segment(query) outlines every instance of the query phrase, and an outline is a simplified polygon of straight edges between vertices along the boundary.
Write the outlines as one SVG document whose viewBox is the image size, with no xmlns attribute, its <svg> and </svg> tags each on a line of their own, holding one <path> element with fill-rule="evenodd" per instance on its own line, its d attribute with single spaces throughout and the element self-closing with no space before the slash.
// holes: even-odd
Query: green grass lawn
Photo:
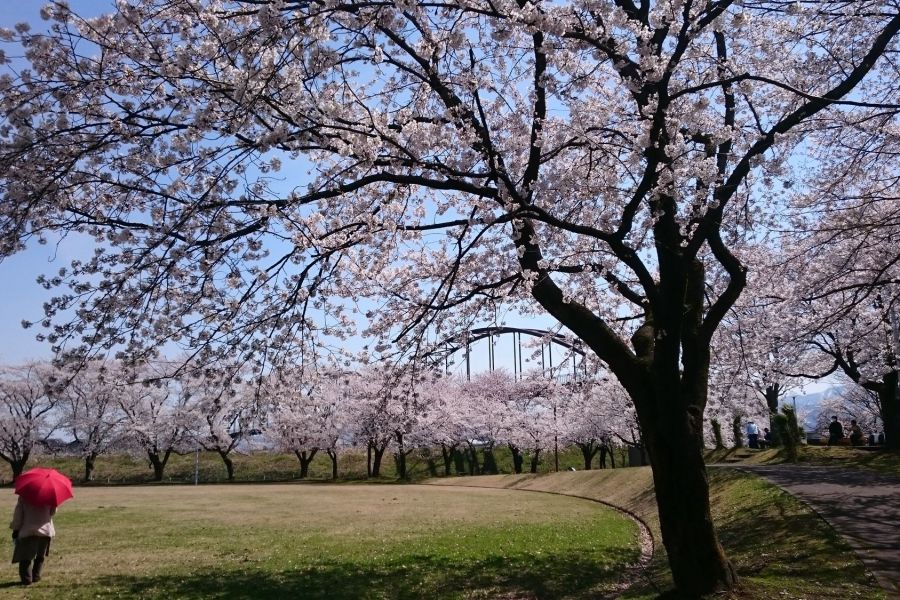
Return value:
<svg viewBox="0 0 900 600">
<path fill-rule="evenodd" d="M 17 586 L 15 565 L 9 565 L 0 587 L 0 597 L 36 599 L 139 598 L 237 599 L 266 598 L 341 599 L 412 598 L 591 598 L 612 588 L 626 563 L 637 560 L 636 524 L 603 506 L 575 498 L 503 490 L 371 485 L 269 485 L 247 486 L 169 486 L 77 488 L 75 498 L 62 506 L 56 519 L 57 532 L 42 582 L 26 589 Z M 10 490 L 4 501 L 6 512 L 11 513 L 15 498 Z"/>
<path fill-rule="evenodd" d="M 860 559 L 836 532 L 800 501 L 758 477 L 730 469 L 709 469 L 712 512 L 722 545 L 734 564 L 741 581 L 739 588 L 731 593 L 714 596 L 718 600 L 769 600 L 776 598 L 787 600 L 844 600 L 848 598 L 882 600 L 887 597 L 866 571 Z M 644 521 L 652 531 L 657 544 L 650 564 L 634 586 L 620 596 L 629 600 L 650 600 L 671 589 L 671 576 L 661 538 L 649 467 L 588 472 L 556 473 L 539 476 L 503 476 L 433 480 L 432 484 L 457 486 L 471 484 L 511 489 L 523 489 L 575 495 L 605 500 L 629 509 Z"/>
</svg>

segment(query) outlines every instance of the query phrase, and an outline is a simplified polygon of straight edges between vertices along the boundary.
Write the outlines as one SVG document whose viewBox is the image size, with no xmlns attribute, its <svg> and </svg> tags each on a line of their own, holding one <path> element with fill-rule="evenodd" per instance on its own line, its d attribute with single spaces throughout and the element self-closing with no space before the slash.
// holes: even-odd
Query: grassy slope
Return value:
<svg viewBox="0 0 900 600">
<path fill-rule="evenodd" d="M 823 599 L 856 597 L 875 600 L 885 597 L 865 571 L 861 562 L 830 527 L 796 499 L 756 477 L 730 470 L 710 470 L 711 497 L 713 513 L 723 545 L 734 562 L 742 581 L 741 588 L 731 595 L 716 597 L 745 600 L 819 598 Z M 469 478 L 434 481 L 439 484 L 464 485 L 471 483 L 507 488 L 539 490 L 595 498 L 628 508 L 648 524 L 657 542 L 661 540 L 649 468 L 593 472 L 562 473 L 539 476 L 508 476 Z M 657 543 L 656 552 L 644 579 L 622 597 L 633 599 L 653 598 L 671 586 L 664 549 Z"/>
<path fill-rule="evenodd" d="M 843 446 L 828 447 L 824 446 L 800 446 L 799 451 L 799 462 L 817 465 L 832 465 L 867 469 L 886 474 L 900 477 L 900 453 L 883 450 L 866 450 Z M 787 460 L 780 449 L 757 450 L 741 449 L 711 450 L 707 452 L 706 463 L 778 464 Z"/>
<path fill-rule="evenodd" d="M 86 487 L 61 508 L 56 520 L 59 536 L 53 543 L 43 582 L 27 589 L 14 585 L 15 567 L 8 564 L 0 585 L 0 597 L 33 599 L 142 598 L 216 599 L 289 598 L 344 600 L 395 598 L 432 598 L 436 600 L 464 598 L 593 598 L 616 585 L 622 565 L 635 560 L 636 525 L 604 507 L 572 498 L 494 490 L 447 489 L 422 486 L 270 485 L 246 486 Z M 2 510 L 11 512 L 14 496 L 4 496 Z"/>
</svg>

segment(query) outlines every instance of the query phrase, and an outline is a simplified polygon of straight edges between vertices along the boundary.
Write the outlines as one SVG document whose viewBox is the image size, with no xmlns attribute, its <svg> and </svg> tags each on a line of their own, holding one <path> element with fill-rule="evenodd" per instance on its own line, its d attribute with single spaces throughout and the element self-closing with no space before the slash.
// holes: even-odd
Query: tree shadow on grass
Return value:
<svg viewBox="0 0 900 600">
<path fill-rule="evenodd" d="M 301 598 L 305 600 L 350 600 L 385 599 L 398 600 L 468 598 L 523 600 L 602 598 L 620 578 L 627 557 L 623 551 L 621 556 L 607 556 L 607 563 L 567 556 L 516 557 L 511 559 L 499 556 L 464 562 L 441 560 L 426 556 L 405 557 L 403 561 L 378 567 L 349 563 L 327 563 L 301 569 L 280 571 L 211 569 L 168 575 L 142 576 L 107 575 L 100 578 L 98 584 L 121 596 L 136 598 L 157 598 L 243 600 L 270 598 Z"/>
</svg>

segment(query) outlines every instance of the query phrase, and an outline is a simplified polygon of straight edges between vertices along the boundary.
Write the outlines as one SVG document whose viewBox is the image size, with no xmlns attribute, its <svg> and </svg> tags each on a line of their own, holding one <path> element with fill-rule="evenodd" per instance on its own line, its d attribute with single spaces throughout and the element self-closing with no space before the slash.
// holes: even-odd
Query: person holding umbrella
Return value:
<svg viewBox="0 0 900 600">
<path fill-rule="evenodd" d="M 11 562 L 19 564 L 19 575 L 22 584 L 28 585 L 39 581 L 46 556 L 48 556 L 51 539 L 56 535 L 52 518 L 60 504 L 73 496 L 70 479 L 53 469 L 35 468 L 19 476 L 15 483 L 15 492 L 19 497 L 10 526 L 15 546 Z"/>
</svg>

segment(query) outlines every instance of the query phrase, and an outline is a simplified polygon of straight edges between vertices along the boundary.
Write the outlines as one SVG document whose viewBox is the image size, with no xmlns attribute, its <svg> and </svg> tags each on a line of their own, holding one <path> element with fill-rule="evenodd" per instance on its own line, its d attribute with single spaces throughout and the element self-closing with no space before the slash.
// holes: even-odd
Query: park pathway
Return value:
<svg viewBox="0 0 900 600">
<path fill-rule="evenodd" d="M 870 472 L 831 466 L 780 465 L 727 465 L 762 476 L 808 504 L 828 522 L 849 542 L 890 598 L 900 600 L 900 479 Z"/>
</svg>

